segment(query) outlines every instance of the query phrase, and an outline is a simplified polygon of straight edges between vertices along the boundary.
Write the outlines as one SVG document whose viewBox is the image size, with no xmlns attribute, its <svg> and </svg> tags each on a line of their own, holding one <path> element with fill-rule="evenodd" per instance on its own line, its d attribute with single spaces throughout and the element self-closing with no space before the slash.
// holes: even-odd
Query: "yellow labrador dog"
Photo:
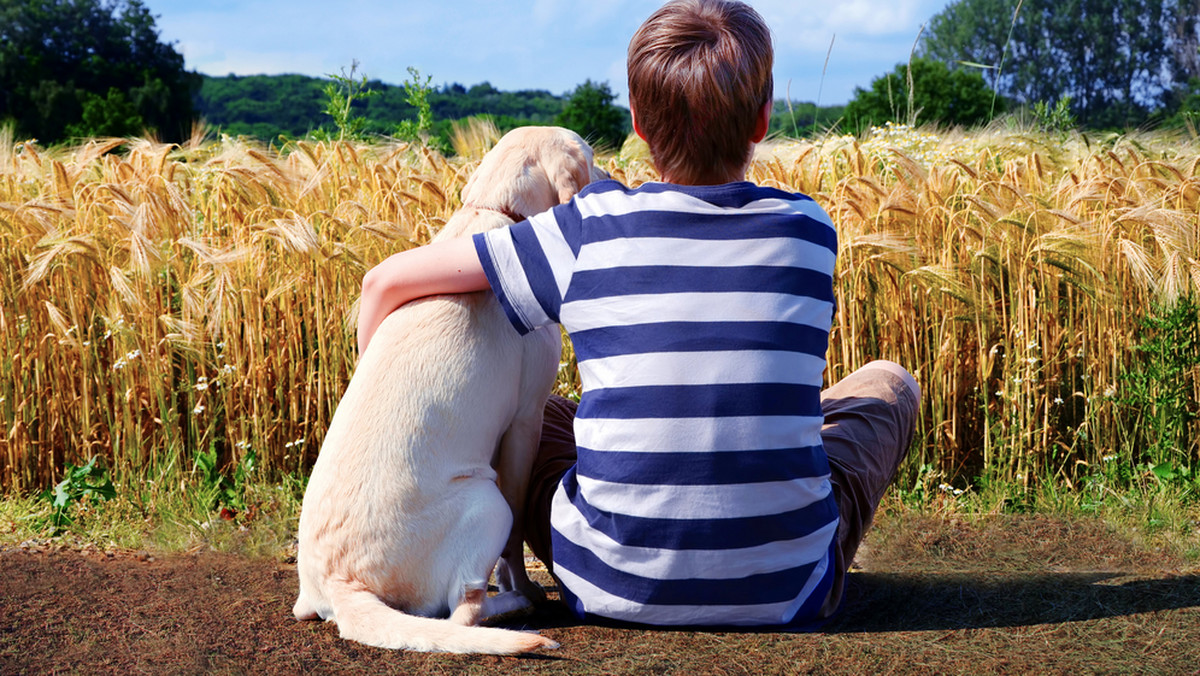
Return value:
<svg viewBox="0 0 1200 676">
<path fill-rule="evenodd" d="M 540 438 L 543 405 L 551 389 L 561 352 L 558 329 L 541 329 L 523 337 L 514 331 L 490 291 L 456 296 L 438 296 L 411 302 L 385 318 L 365 351 L 332 420 L 305 493 L 299 525 L 298 567 L 300 591 L 293 610 L 296 618 L 336 620 L 342 637 L 376 646 L 411 650 L 509 654 L 558 645 L 535 633 L 476 626 L 484 618 L 527 608 L 542 592 L 526 575 L 520 525 L 531 464 Z M 591 150 L 578 135 L 560 128 L 531 128 L 512 130 L 487 154 L 462 191 L 464 207 L 451 218 L 436 239 L 465 236 L 505 225 L 566 201 L 597 175 Z M 489 597 L 486 584 L 494 567 L 501 593 Z"/>
</svg>

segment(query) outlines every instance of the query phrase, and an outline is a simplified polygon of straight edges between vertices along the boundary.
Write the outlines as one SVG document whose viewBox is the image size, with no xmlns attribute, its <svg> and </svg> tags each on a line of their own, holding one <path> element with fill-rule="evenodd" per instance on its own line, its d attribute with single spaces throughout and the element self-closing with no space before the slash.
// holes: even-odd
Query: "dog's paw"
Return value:
<svg viewBox="0 0 1200 676">
<path fill-rule="evenodd" d="M 487 597 L 483 605 L 483 622 L 487 624 L 502 623 L 519 617 L 523 617 L 533 613 L 534 605 L 524 594 L 514 591 L 500 593 Z"/>
</svg>

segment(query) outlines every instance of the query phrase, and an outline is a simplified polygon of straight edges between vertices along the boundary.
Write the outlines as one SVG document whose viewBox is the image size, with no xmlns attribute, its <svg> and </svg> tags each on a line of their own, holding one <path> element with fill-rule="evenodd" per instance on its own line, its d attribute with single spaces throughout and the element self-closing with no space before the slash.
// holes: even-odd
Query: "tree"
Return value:
<svg viewBox="0 0 1200 676">
<path fill-rule="evenodd" d="M 616 99 L 607 82 L 596 84 L 589 79 L 577 87 L 569 97 L 562 111 L 555 117 L 555 124 L 574 130 L 591 143 L 618 149 L 624 142 L 630 127 L 626 113 L 612 102 Z"/>
<path fill-rule="evenodd" d="M 1038 102 L 1051 104 L 1070 96 L 1073 112 L 1081 124 L 1094 127 L 1117 127 L 1139 124 L 1196 71 L 1195 47 L 1200 20 L 1200 0 L 957 0 L 932 19 L 922 38 L 918 53 L 955 69 L 984 67 L 995 90 L 1012 101 L 1031 106 Z"/>
<path fill-rule="evenodd" d="M 952 70 L 941 62 L 915 57 L 910 64 L 898 64 L 893 71 L 872 81 L 870 90 L 856 88 L 854 97 L 847 105 L 844 112 L 847 128 L 856 133 L 873 125 L 879 125 L 890 120 L 912 124 L 935 123 L 952 126 L 972 126 L 987 122 L 994 110 L 1003 110 L 1003 101 L 998 100 L 979 73 L 962 70 Z M 912 84 L 911 110 L 909 92 L 910 75 Z"/>
<path fill-rule="evenodd" d="M 51 143 L 72 135 L 127 135 L 148 128 L 157 131 L 166 140 L 178 140 L 189 134 L 194 115 L 193 98 L 201 83 L 201 77 L 185 71 L 183 57 L 170 45 L 160 42 L 153 16 L 140 0 L 0 0 L 0 118 L 15 121 L 17 133 Z"/>
</svg>

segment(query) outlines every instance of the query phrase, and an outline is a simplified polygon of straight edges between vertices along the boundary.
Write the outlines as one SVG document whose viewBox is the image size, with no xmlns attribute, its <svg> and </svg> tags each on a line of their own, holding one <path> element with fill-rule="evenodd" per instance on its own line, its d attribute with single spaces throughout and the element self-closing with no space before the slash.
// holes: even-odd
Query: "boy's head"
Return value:
<svg viewBox="0 0 1200 676">
<path fill-rule="evenodd" d="M 761 139 L 763 106 L 771 104 L 773 93 L 773 51 L 769 29 L 756 11 L 741 2 L 722 0 L 672 0 L 646 20 L 632 38 L 628 52 L 629 97 L 639 135 L 646 139 L 659 172 L 673 182 L 701 184 L 726 182 L 746 168 L 754 143 Z"/>
</svg>

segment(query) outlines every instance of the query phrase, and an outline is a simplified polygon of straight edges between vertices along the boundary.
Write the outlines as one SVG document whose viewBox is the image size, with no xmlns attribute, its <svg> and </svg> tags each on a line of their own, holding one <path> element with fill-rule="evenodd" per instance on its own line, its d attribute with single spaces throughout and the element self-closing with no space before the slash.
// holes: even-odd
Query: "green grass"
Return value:
<svg viewBox="0 0 1200 676">
<path fill-rule="evenodd" d="M 197 472 L 155 480 L 129 483 L 114 479 L 115 496 L 112 500 L 84 499 L 73 502 L 67 509 L 70 520 L 56 534 L 52 519 L 54 509 L 49 499 L 39 496 L 8 494 L 0 496 L 0 548 L 32 544 L 38 546 L 172 553 L 206 549 L 248 556 L 287 559 L 294 556 L 295 536 L 303 493 L 303 482 L 289 477 L 282 483 L 249 480 L 241 488 L 241 508 L 234 509 L 214 500 L 215 487 Z M 1071 491 L 1051 482 L 1038 482 L 1029 488 L 1016 484 L 995 483 L 963 489 L 932 481 L 912 486 L 893 486 L 879 509 L 891 519 L 919 516 L 969 520 L 1007 514 L 1036 514 L 1071 521 L 1099 521 L 1114 531 L 1154 549 L 1172 553 L 1192 562 L 1200 562 L 1200 485 L 1149 479 L 1119 489 L 1098 479 Z"/>
<path fill-rule="evenodd" d="M 38 496 L 7 494 L 0 496 L 0 546 L 18 546 L 23 543 L 106 550 L 148 551 L 166 553 L 189 551 L 201 548 L 252 556 L 287 557 L 294 553 L 294 539 L 304 487 L 300 481 L 289 480 L 282 484 L 248 482 L 243 488 L 244 509 L 236 510 L 213 502 L 214 486 L 195 477 L 175 476 L 164 480 L 127 483 L 115 479 L 116 496 L 110 500 L 84 499 L 73 502 L 66 511 L 71 520 L 56 530 L 53 524 L 54 508 L 48 499 Z"/>
</svg>

